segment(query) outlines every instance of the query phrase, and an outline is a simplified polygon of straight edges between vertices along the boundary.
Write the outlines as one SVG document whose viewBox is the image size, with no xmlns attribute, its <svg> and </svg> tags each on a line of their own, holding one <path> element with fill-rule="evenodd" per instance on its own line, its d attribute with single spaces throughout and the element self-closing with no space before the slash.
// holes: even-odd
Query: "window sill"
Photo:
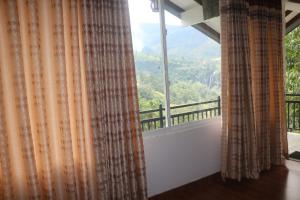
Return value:
<svg viewBox="0 0 300 200">
<path fill-rule="evenodd" d="M 143 138 L 161 137 L 162 136 L 173 134 L 179 134 L 183 133 L 187 131 L 201 128 L 206 127 L 210 125 L 213 125 L 217 123 L 221 123 L 221 117 L 219 116 L 220 117 L 216 117 L 208 119 L 201 120 L 197 121 L 189 122 L 182 124 L 164 128 L 162 128 L 150 131 L 143 132 Z"/>
</svg>

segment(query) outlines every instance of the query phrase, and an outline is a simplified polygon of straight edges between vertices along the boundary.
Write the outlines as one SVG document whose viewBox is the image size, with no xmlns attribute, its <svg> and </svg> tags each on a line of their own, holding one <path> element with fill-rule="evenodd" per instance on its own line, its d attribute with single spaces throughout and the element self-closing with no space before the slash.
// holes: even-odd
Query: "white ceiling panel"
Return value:
<svg viewBox="0 0 300 200">
<path fill-rule="evenodd" d="M 192 8 L 197 5 L 200 5 L 193 0 L 169 0 L 178 6 L 184 9 L 184 10 L 188 10 Z"/>
</svg>

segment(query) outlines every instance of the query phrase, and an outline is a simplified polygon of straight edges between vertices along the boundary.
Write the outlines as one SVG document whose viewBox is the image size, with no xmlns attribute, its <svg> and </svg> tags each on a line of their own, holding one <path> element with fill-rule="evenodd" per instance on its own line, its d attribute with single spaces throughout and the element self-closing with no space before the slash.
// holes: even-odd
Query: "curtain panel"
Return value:
<svg viewBox="0 0 300 200">
<path fill-rule="evenodd" d="M 279 165 L 284 163 L 284 155 L 287 155 L 287 135 L 285 113 L 285 100 L 284 79 L 282 17 L 282 11 L 281 0 L 221 0 L 220 5 L 221 26 L 222 78 L 222 161 L 221 172 L 223 177 L 240 180 L 242 177 L 251 178 L 258 178 L 261 171 L 270 168 L 272 164 Z"/>
<path fill-rule="evenodd" d="M 147 199 L 142 135 L 139 120 L 136 84 L 127 0 L 30 0 L 26 1 L 8 0 L 0 0 L 0 191 L 0 199 L 129 199 Z"/>
</svg>

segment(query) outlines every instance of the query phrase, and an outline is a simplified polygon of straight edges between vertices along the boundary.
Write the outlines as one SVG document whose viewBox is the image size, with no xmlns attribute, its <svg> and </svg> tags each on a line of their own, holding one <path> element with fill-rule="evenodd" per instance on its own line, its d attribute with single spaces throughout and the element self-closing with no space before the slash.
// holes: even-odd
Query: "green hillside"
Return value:
<svg viewBox="0 0 300 200">
<path fill-rule="evenodd" d="M 217 98 L 220 94 L 220 45 L 200 32 L 190 27 L 168 26 L 168 37 L 167 35 L 168 47 L 169 68 L 171 105 L 178 105 L 203 101 Z M 158 108 L 159 104 L 164 102 L 163 71 L 161 63 L 160 50 L 160 42 L 159 27 L 155 24 L 145 24 L 139 36 L 144 43 L 143 49 L 135 52 L 135 60 L 139 93 L 140 110 L 145 110 Z"/>
</svg>

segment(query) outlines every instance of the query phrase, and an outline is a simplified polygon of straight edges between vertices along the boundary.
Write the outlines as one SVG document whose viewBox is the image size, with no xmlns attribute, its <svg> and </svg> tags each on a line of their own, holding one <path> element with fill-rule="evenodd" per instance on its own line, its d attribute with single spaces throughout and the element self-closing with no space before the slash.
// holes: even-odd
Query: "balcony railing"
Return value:
<svg viewBox="0 0 300 200">
<path fill-rule="evenodd" d="M 289 132 L 300 132 L 300 94 L 286 94 L 286 112 L 287 128 Z"/>
<path fill-rule="evenodd" d="M 170 107 L 171 113 L 171 121 L 172 125 L 182 124 L 187 122 L 200 120 L 215 117 L 220 115 L 221 113 L 220 97 L 217 97 L 217 99 L 204 102 L 201 102 Z M 161 105 L 159 105 L 159 108 L 140 112 L 142 129 L 143 131 L 147 131 L 165 127 L 165 118 L 164 114 L 165 108 Z"/>
<path fill-rule="evenodd" d="M 182 124 L 187 122 L 200 120 L 215 117 L 221 115 L 220 97 L 216 97 L 218 99 L 209 101 L 189 104 L 176 106 L 171 107 L 171 121 L 172 125 Z M 300 132 L 300 94 L 286 94 L 286 114 L 287 128 L 289 132 Z M 140 112 L 142 129 L 144 131 L 153 130 L 165 127 L 165 118 L 164 113 L 165 109 L 161 104 L 157 109 L 149 110 Z"/>
</svg>

